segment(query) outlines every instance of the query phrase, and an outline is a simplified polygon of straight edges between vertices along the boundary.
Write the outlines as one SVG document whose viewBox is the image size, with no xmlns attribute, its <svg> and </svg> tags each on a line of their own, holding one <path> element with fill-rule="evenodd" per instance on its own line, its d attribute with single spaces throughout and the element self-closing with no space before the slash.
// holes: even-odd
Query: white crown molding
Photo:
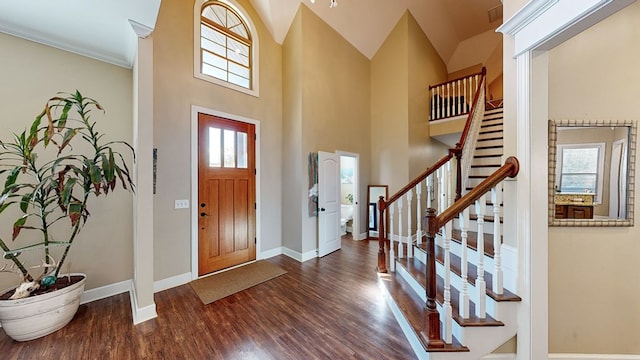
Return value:
<svg viewBox="0 0 640 360">
<path fill-rule="evenodd" d="M 128 19 L 129 23 L 134 31 L 138 37 L 142 39 L 146 38 L 151 35 L 152 31 L 153 32 L 154 28 L 150 27 L 131 19 Z"/>
<path fill-rule="evenodd" d="M 514 57 L 531 50 L 549 50 L 607 17 L 634 2 L 636 0 L 583 0 L 579 1 L 561 0 L 531 0 L 521 9 L 496 30 L 504 34 L 514 36 L 515 43 Z"/>
</svg>

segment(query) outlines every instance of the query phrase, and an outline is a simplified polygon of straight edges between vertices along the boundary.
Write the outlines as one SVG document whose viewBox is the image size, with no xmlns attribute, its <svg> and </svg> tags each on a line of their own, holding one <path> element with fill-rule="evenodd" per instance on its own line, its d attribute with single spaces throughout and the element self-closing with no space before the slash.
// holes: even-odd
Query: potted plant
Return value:
<svg viewBox="0 0 640 360">
<path fill-rule="evenodd" d="M 0 237 L 0 250 L 5 262 L 0 268 L 0 272 L 18 273 L 23 282 L 15 288 L 0 293 L 0 323 L 7 334 L 16 340 L 28 340 L 48 334 L 66 325 L 73 317 L 78 308 L 86 276 L 82 274 L 60 274 L 70 249 L 90 214 L 88 208 L 90 198 L 104 198 L 120 187 L 133 192 L 134 187 L 127 160 L 135 161 L 134 149 L 126 141 L 106 140 L 105 134 L 99 132 L 91 115 L 94 110 L 104 111 L 96 100 L 84 96 L 77 90 L 70 94 L 61 94 L 48 100 L 31 125 L 19 134 L 14 133 L 11 141 L 0 140 L 0 179 L 4 184 L 0 197 L 0 222 L 10 225 L 11 240 Z"/>
</svg>

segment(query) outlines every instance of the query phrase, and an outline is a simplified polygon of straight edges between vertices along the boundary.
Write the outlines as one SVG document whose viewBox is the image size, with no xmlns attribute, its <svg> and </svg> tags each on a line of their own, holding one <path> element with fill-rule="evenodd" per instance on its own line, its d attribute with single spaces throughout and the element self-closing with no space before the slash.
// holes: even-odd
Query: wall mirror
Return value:
<svg viewBox="0 0 640 360">
<path fill-rule="evenodd" d="M 555 120 L 549 120 L 549 188 L 548 192 L 549 214 L 549 224 L 554 226 L 634 226 L 635 158 L 637 135 L 637 124 L 632 121 Z"/>
<path fill-rule="evenodd" d="M 368 185 L 367 200 L 367 238 L 371 238 L 375 239 L 378 238 L 379 215 L 378 206 L 378 201 L 380 196 L 384 197 L 385 199 L 388 198 L 388 185 Z"/>
</svg>

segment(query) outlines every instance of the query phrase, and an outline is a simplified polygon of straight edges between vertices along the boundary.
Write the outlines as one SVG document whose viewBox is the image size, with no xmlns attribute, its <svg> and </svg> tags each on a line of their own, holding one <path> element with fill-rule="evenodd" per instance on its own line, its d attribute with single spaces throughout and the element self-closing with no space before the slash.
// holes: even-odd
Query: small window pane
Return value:
<svg viewBox="0 0 640 360">
<path fill-rule="evenodd" d="M 222 57 L 226 57 L 226 53 L 227 51 L 225 47 L 221 45 L 215 43 L 209 40 L 203 38 L 201 42 L 201 48 L 211 53 L 214 53 Z"/>
<path fill-rule="evenodd" d="M 594 147 L 592 148 L 565 148 L 563 151 L 563 173 L 596 173 L 598 168 L 598 148 Z"/>
<path fill-rule="evenodd" d="M 221 132 L 219 128 L 209 127 L 209 167 L 221 167 Z"/>
<path fill-rule="evenodd" d="M 235 167 L 235 131 L 229 130 L 224 130 L 224 138 L 223 142 L 224 146 L 224 167 L 227 168 L 231 167 L 231 168 Z"/>
<path fill-rule="evenodd" d="M 241 77 L 238 76 L 231 73 L 228 74 L 229 77 L 228 81 L 237 85 L 247 88 L 249 88 L 249 79 L 248 79 Z"/>
<path fill-rule="evenodd" d="M 237 132 L 237 168 L 248 168 L 247 143 L 247 133 Z"/>
<path fill-rule="evenodd" d="M 585 192 L 596 193 L 597 178 L 596 174 L 564 174 L 562 177 L 562 181 L 561 192 L 574 193 L 583 193 Z"/>
<path fill-rule="evenodd" d="M 249 78 L 249 71 L 247 68 L 243 67 L 231 62 L 229 62 L 229 69 L 228 67 L 229 72 L 244 78 Z"/>
<path fill-rule="evenodd" d="M 222 69 L 226 68 L 226 63 L 227 61 L 220 57 L 207 52 L 203 52 L 202 57 L 203 62 L 206 64 L 214 66 L 218 68 Z"/>
<path fill-rule="evenodd" d="M 202 67 L 202 73 L 211 76 L 215 77 L 222 80 L 227 81 L 227 72 L 219 68 L 217 68 L 207 64 L 203 64 Z"/>
</svg>

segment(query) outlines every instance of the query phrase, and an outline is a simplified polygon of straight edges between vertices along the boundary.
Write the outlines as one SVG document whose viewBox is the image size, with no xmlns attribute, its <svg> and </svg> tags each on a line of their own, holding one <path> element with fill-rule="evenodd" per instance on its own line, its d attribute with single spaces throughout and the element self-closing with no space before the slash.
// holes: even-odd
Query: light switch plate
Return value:
<svg viewBox="0 0 640 360">
<path fill-rule="evenodd" d="M 189 208 L 189 200 L 185 199 L 181 200 L 175 200 L 175 209 L 185 209 Z"/>
</svg>

